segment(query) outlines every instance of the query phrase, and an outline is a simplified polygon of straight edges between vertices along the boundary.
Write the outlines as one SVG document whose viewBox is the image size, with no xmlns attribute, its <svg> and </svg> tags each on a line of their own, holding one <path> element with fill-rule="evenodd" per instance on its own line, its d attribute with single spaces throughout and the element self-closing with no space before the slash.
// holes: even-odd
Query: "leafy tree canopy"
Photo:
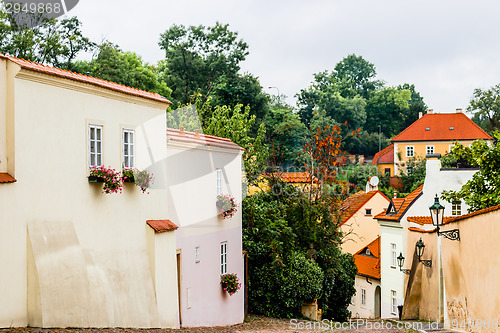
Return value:
<svg viewBox="0 0 500 333">
<path fill-rule="evenodd" d="M 460 200 L 464 200 L 470 207 L 472 212 L 500 204 L 500 144 L 498 140 L 500 139 L 500 133 L 495 131 L 494 136 L 497 141 L 495 145 L 491 146 L 485 141 L 479 140 L 474 141 L 470 147 L 466 147 L 459 143 L 455 144 L 450 154 L 454 156 L 457 161 L 464 161 L 470 166 L 480 168 L 467 183 L 463 185 L 459 191 L 444 191 L 442 197 L 449 202 Z"/>
<path fill-rule="evenodd" d="M 171 89 L 167 85 L 157 74 L 157 68 L 148 64 L 143 62 L 142 58 L 133 52 L 124 52 L 116 45 L 109 42 L 105 42 L 98 46 L 95 58 L 90 61 L 76 61 L 73 66 L 74 70 L 78 72 L 135 88 L 158 93 L 164 97 L 169 98 L 171 93 Z"/>
<path fill-rule="evenodd" d="M 237 33 L 229 30 L 229 26 L 216 23 L 214 27 L 194 26 L 186 27 L 182 25 L 174 25 L 161 35 L 159 45 L 165 52 L 166 71 L 164 75 L 167 85 L 173 88 L 172 97 L 175 103 L 186 104 L 193 102 L 191 97 L 197 92 L 201 93 L 207 99 L 211 94 L 221 78 L 225 77 L 230 80 L 238 76 L 239 63 L 245 59 L 248 54 L 248 45 L 238 37 Z"/>
<path fill-rule="evenodd" d="M 482 124 L 484 129 L 490 132 L 500 129 L 500 84 L 498 84 L 486 90 L 479 89 L 475 89 L 469 106 L 467 110 L 474 113 L 475 120 L 479 122 L 480 126 Z"/>
<path fill-rule="evenodd" d="M 56 67 L 69 70 L 73 70 L 73 63 L 77 56 L 81 52 L 92 51 L 96 45 L 89 38 L 84 36 L 81 30 L 81 22 L 75 17 L 60 20 L 54 19 L 47 20 L 46 22 L 34 28 L 24 29 L 18 29 L 13 18 L 0 7 L 0 52 L 6 54 L 31 61 L 52 65 Z"/>
</svg>

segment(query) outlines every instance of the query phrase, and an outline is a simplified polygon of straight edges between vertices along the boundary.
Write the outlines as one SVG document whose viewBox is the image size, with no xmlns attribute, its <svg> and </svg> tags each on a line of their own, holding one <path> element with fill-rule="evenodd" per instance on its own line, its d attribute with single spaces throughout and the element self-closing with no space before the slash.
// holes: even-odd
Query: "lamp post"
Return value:
<svg viewBox="0 0 500 333">
<path fill-rule="evenodd" d="M 416 253 L 419 260 L 424 266 L 428 267 L 432 267 L 432 260 L 424 260 L 420 258 L 424 255 L 423 254 L 425 249 L 425 246 L 421 238 L 418 241 L 415 246 L 416 250 Z"/>
<path fill-rule="evenodd" d="M 408 269 L 403 269 L 405 257 L 401 254 L 403 253 L 401 251 L 400 254 L 397 258 L 398 265 L 400 269 L 400 271 L 404 273 L 405 274 L 409 275 L 411 271 Z"/>
<path fill-rule="evenodd" d="M 379 129 L 379 153 L 381 150 L 381 125 L 378 125 Z"/>
<path fill-rule="evenodd" d="M 433 225 L 436 227 L 437 231 L 438 266 L 439 278 L 439 321 L 444 323 L 447 327 L 448 319 L 446 308 L 446 298 L 444 278 L 442 258 L 442 254 L 441 237 L 439 236 L 444 236 L 451 240 L 455 240 L 460 241 L 460 234 L 458 229 L 455 229 L 441 232 L 439 227 L 443 225 L 444 213 L 444 207 L 439 203 L 439 199 L 436 193 L 435 200 L 433 205 L 429 207 Z"/>
</svg>

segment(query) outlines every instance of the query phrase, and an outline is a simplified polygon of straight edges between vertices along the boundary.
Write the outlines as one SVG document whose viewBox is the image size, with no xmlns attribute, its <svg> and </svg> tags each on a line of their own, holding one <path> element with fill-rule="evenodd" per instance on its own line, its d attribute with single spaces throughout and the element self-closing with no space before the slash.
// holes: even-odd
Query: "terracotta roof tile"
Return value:
<svg viewBox="0 0 500 333">
<path fill-rule="evenodd" d="M 278 178 L 288 183 L 310 183 L 311 181 L 311 176 L 309 172 L 282 172 L 280 173 L 266 173 L 262 174 L 266 177 L 273 178 Z M 316 183 L 318 180 L 314 175 L 312 180 Z"/>
<path fill-rule="evenodd" d="M 167 138 L 174 141 L 182 142 L 193 143 L 201 145 L 212 146 L 222 148 L 241 150 L 245 150 L 244 149 L 229 139 L 209 135 L 201 134 L 197 132 L 190 132 L 176 129 L 168 128 L 167 131 Z"/>
<path fill-rule="evenodd" d="M 405 198 L 391 199 L 391 202 L 387 210 L 375 216 L 376 219 L 384 220 L 399 221 L 404 214 L 412 204 L 422 193 L 423 185 L 422 185 L 411 193 Z M 395 213 L 389 213 L 391 206 L 395 208 Z"/>
<path fill-rule="evenodd" d="M 445 216 L 443 219 L 443 224 L 445 224 L 466 219 L 470 218 L 474 216 L 479 215 L 498 210 L 500 209 L 500 204 L 495 206 L 490 207 L 463 215 L 450 217 L 451 216 Z M 428 225 L 432 224 L 432 220 L 430 216 L 411 216 L 413 217 L 408 217 L 407 221 L 422 225 Z"/>
<path fill-rule="evenodd" d="M 160 233 L 169 231 L 173 231 L 178 229 L 178 227 L 176 224 L 169 220 L 149 220 L 145 222 L 157 233 Z"/>
<path fill-rule="evenodd" d="M 355 263 L 358 269 L 358 274 L 364 276 L 371 277 L 377 279 L 381 279 L 380 260 L 380 237 L 377 237 L 376 239 L 366 246 L 361 249 L 354 255 Z M 366 249 L 370 249 L 370 255 L 366 255 Z"/>
<path fill-rule="evenodd" d="M 348 221 L 353 215 L 377 193 L 379 193 L 385 198 L 389 201 L 389 200 L 382 192 L 378 191 L 371 191 L 367 193 L 363 191 L 359 191 L 346 199 L 342 204 L 340 209 L 341 211 L 342 220 L 341 225 Z"/>
<path fill-rule="evenodd" d="M 0 173 L 0 183 L 12 183 L 18 181 L 14 178 L 9 174 L 7 173 Z"/>
<path fill-rule="evenodd" d="M 489 135 L 463 113 L 441 113 L 439 114 L 426 114 L 412 124 L 391 140 L 392 142 L 409 141 L 443 141 L 466 140 L 485 139 L 490 140 L 493 138 Z"/>
<path fill-rule="evenodd" d="M 391 145 L 376 153 L 372 161 L 372 165 L 379 164 L 394 163 L 394 144 L 391 144 Z"/>
<path fill-rule="evenodd" d="M 167 99 L 157 93 L 150 92 L 130 87 L 116 83 L 69 71 L 53 67 L 6 55 L 0 54 L 0 58 L 6 59 L 11 61 L 26 69 L 71 80 L 89 84 L 109 89 L 123 93 L 161 102 L 167 104 L 172 104 Z"/>
<path fill-rule="evenodd" d="M 431 233 L 435 232 L 437 228 L 435 228 L 431 230 L 427 230 L 413 227 L 409 227 L 408 229 L 409 231 L 425 233 Z"/>
</svg>

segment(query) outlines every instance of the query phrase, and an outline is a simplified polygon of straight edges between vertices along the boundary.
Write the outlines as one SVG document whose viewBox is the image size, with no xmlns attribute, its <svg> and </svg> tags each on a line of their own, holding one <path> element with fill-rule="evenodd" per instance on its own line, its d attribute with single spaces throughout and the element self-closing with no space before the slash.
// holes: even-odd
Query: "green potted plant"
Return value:
<svg viewBox="0 0 500 333">
<path fill-rule="evenodd" d="M 134 168 L 125 167 L 122 171 L 122 176 L 123 182 L 134 182 L 136 186 L 137 186 L 141 189 L 143 193 L 154 183 L 154 175 L 147 170 L 141 170 Z"/>
<path fill-rule="evenodd" d="M 100 182 L 104 183 L 103 186 L 103 190 L 105 194 L 113 193 L 117 193 L 122 191 L 123 185 L 122 179 L 119 173 L 114 169 L 109 168 L 104 166 L 95 166 L 90 168 L 89 182 Z"/>
<path fill-rule="evenodd" d="M 238 279 L 237 274 L 228 273 L 228 274 L 221 275 L 221 281 L 220 283 L 222 288 L 224 292 L 230 295 L 230 296 L 237 292 L 241 287 L 241 283 L 239 281 L 239 277 Z"/>
<path fill-rule="evenodd" d="M 235 200 L 234 197 L 227 195 L 222 195 L 222 194 L 217 196 L 217 200 L 216 205 L 219 210 L 221 213 L 224 219 L 232 218 L 236 212 L 237 210 L 237 205 Z"/>
</svg>

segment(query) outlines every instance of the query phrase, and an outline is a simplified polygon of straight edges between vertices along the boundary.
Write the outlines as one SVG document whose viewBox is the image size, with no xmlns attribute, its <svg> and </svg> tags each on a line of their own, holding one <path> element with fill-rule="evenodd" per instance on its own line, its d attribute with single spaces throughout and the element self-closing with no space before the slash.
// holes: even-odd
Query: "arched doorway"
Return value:
<svg viewBox="0 0 500 333">
<path fill-rule="evenodd" d="M 380 318 L 381 316 L 381 290 L 380 286 L 378 286 L 375 288 L 374 299 L 374 314 L 375 318 Z"/>
</svg>

